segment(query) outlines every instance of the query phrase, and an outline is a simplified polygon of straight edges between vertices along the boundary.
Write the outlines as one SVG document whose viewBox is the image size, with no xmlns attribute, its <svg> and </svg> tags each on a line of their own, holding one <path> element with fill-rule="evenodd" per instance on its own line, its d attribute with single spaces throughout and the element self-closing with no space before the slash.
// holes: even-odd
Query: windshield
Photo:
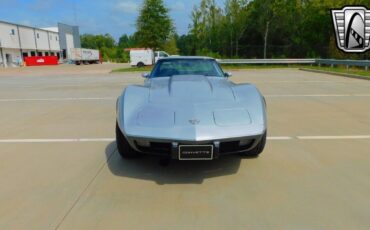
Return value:
<svg viewBox="0 0 370 230">
<path fill-rule="evenodd" d="M 199 75 L 208 76 L 223 77 L 224 75 L 222 70 L 216 61 L 211 59 L 170 59 L 166 60 L 160 60 L 156 65 L 153 70 L 151 74 L 151 78 L 160 77 L 167 77 L 175 75 Z"/>
</svg>

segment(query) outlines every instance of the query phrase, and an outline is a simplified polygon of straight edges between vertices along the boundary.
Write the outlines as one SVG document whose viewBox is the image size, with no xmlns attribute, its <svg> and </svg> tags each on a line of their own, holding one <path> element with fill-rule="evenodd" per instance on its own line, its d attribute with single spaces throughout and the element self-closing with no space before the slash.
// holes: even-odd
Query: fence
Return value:
<svg viewBox="0 0 370 230">
<path fill-rule="evenodd" d="M 315 64 L 317 60 L 313 59 L 221 59 L 217 61 L 221 64 Z"/>
<path fill-rule="evenodd" d="M 347 70 L 350 66 L 365 67 L 366 70 L 368 70 L 370 66 L 370 61 L 368 60 L 345 60 L 327 59 L 317 59 L 316 62 L 316 64 L 320 66 L 323 65 L 329 65 L 332 67 L 334 67 L 336 65 L 345 65 L 347 68 Z"/>
<path fill-rule="evenodd" d="M 319 66 L 324 65 L 328 65 L 332 67 L 333 67 L 337 65 L 343 65 L 349 68 L 350 66 L 365 67 L 366 70 L 368 70 L 370 66 L 370 60 L 347 60 L 327 59 L 218 59 L 220 60 L 216 60 L 221 64 L 311 64 L 311 65 L 315 64 Z"/>
</svg>

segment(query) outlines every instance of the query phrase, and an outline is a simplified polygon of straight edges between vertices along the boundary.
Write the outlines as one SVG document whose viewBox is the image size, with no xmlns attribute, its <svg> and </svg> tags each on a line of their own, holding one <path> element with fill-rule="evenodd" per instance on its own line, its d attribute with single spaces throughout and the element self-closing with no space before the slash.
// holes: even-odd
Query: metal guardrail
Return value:
<svg viewBox="0 0 370 230">
<path fill-rule="evenodd" d="M 346 60 L 328 59 L 317 59 L 316 62 L 316 64 L 321 65 L 328 65 L 332 66 L 337 65 L 346 65 L 347 67 L 352 66 L 369 67 L 370 67 L 370 60 Z"/>
<path fill-rule="evenodd" d="M 217 61 L 221 64 L 314 64 L 316 63 L 316 59 L 218 59 Z"/>
<path fill-rule="evenodd" d="M 320 66 L 323 65 L 328 65 L 332 67 L 336 65 L 344 65 L 348 68 L 351 66 L 365 67 L 366 70 L 368 70 L 370 66 L 370 60 L 348 60 L 328 59 L 218 59 L 217 61 L 221 64 L 311 64 L 311 65 L 315 64 Z"/>
</svg>

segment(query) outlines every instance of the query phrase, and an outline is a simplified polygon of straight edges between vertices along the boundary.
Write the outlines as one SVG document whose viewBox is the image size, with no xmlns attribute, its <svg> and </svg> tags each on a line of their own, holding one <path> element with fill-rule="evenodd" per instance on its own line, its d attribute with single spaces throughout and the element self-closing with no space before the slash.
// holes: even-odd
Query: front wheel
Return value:
<svg viewBox="0 0 370 230">
<path fill-rule="evenodd" d="M 267 135 L 267 131 L 263 134 L 262 138 L 258 144 L 252 149 L 248 151 L 244 152 L 241 154 L 242 156 L 251 157 L 258 157 L 263 151 L 265 147 L 266 143 Z"/>
<path fill-rule="evenodd" d="M 134 149 L 130 146 L 127 140 L 123 134 L 122 133 L 119 127 L 117 121 L 116 124 L 116 139 L 117 147 L 118 151 L 122 158 L 128 159 L 136 157 L 138 155 Z"/>
<path fill-rule="evenodd" d="M 139 62 L 137 65 L 137 67 L 139 67 L 140 68 L 145 66 L 143 62 Z"/>
</svg>

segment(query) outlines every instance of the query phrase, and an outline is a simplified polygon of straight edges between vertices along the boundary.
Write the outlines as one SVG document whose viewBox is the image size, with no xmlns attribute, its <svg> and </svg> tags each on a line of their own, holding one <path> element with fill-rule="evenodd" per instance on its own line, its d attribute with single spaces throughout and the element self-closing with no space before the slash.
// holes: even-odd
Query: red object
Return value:
<svg viewBox="0 0 370 230">
<path fill-rule="evenodd" d="M 58 57 L 56 56 L 35 56 L 33 57 L 25 57 L 24 60 L 27 66 L 34 66 L 51 65 L 58 65 Z"/>
</svg>

